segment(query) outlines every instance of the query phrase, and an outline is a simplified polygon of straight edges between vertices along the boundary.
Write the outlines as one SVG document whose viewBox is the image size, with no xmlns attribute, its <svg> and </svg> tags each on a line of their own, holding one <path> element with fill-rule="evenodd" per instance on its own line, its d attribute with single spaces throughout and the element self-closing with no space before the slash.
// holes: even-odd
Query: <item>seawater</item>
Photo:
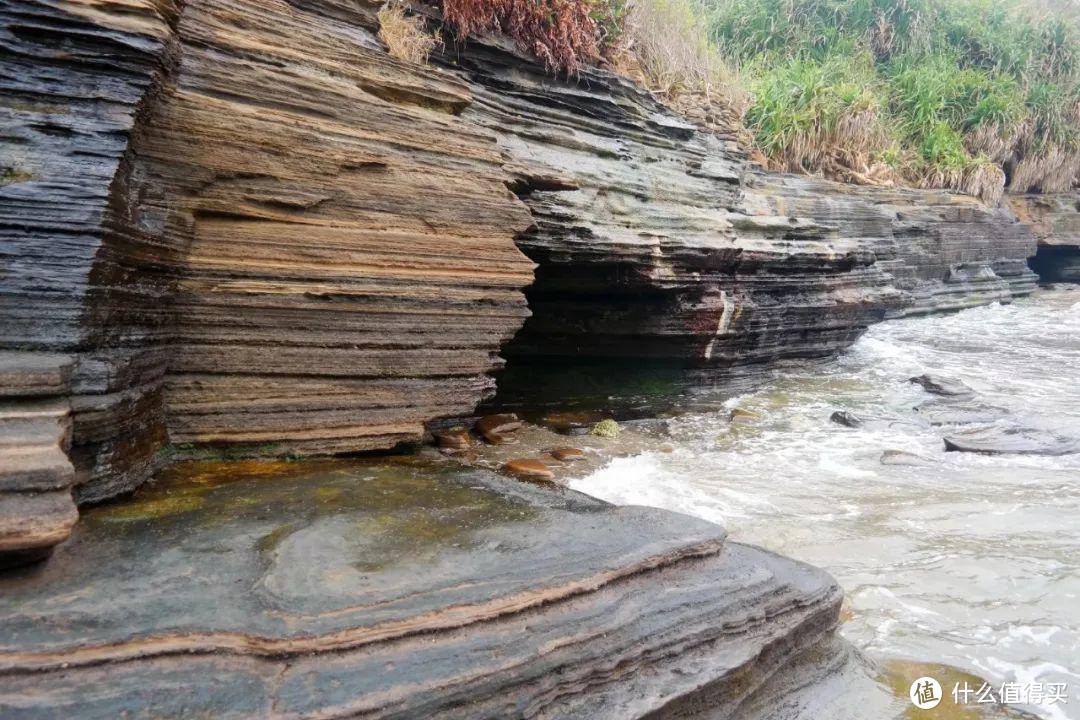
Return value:
<svg viewBox="0 0 1080 720">
<path fill-rule="evenodd" d="M 720 409 L 683 415 L 671 423 L 671 451 L 621 458 L 573 484 L 575 488 L 616 503 L 652 505 L 695 515 L 726 525 L 733 540 L 756 544 L 828 569 L 845 589 L 849 610 L 842 634 L 874 660 L 909 660 L 954 666 L 995 683 L 1068 683 L 1069 703 L 1026 705 L 1024 709 L 1044 718 L 1080 718 L 1080 456 L 983 455 L 945 451 L 942 437 L 957 428 L 931 426 L 912 409 L 935 398 L 908 379 L 928 371 L 964 381 L 975 391 L 978 402 L 1007 409 L 1005 421 L 1080 438 L 1080 289 L 1045 290 L 1011 305 L 992 305 L 948 315 L 890 321 L 874 326 L 842 356 L 826 362 L 775 369 L 760 390 L 727 400 Z M 916 467 L 882 464 L 882 453 L 895 449 L 923 458 Z M 855 430 L 828 421 L 834 410 L 849 410 L 866 422 Z M 732 424 L 727 416 L 735 406 L 758 416 L 750 423 Z"/>
</svg>

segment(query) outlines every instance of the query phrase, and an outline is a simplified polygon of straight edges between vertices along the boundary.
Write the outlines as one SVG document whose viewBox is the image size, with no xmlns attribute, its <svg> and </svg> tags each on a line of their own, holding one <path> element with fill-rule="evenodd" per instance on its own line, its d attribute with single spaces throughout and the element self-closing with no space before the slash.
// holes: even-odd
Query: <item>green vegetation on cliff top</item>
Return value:
<svg viewBox="0 0 1080 720">
<path fill-rule="evenodd" d="M 873 181 L 902 179 L 922 186 L 955 188 L 993 200 L 1006 182 L 1013 191 L 1065 191 L 1074 186 L 1080 166 L 1080 25 L 1074 4 L 1041 5 L 1029 0 L 708 0 L 705 16 L 712 41 L 735 66 L 753 99 L 744 120 L 761 152 L 779 169 L 825 173 L 843 179 Z"/>
</svg>

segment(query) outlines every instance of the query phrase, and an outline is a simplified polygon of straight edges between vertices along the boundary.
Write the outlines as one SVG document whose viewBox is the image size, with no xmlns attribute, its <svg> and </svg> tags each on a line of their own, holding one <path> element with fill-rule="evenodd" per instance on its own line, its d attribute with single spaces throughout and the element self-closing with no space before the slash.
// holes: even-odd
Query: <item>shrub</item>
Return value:
<svg viewBox="0 0 1080 720">
<path fill-rule="evenodd" d="M 882 120 L 883 104 L 879 87 L 862 81 L 871 63 L 865 56 L 849 57 L 839 55 L 823 60 L 793 58 L 769 69 L 755 68 L 756 79 L 752 86 L 754 101 L 746 116 L 747 125 L 774 169 L 796 172 L 822 172 L 838 178 L 866 182 L 887 180 L 893 174 L 882 160 L 894 149 L 891 134 Z"/>
<path fill-rule="evenodd" d="M 403 6 L 396 4 L 386 4 L 378 12 L 377 17 L 380 25 L 377 37 L 385 44 L 390 55 L 401 60 L 416 63 L 424 63 L 440 41 L 438 33 L 427 33 L 422 18 L 406 16 Z"/>
<path fill-rule="evenodd" d="M 552 72 L 572 74 L 578 71 L 582 65 L 600 59 L 600 26 L 594 16 L 595 8 L 589 0 L 442 0 L 442 8 L 445 21 L 461 37 L 479 33 L 499 32 L 514 40 L 519 48 L 534 55 Z"/>
</svg>

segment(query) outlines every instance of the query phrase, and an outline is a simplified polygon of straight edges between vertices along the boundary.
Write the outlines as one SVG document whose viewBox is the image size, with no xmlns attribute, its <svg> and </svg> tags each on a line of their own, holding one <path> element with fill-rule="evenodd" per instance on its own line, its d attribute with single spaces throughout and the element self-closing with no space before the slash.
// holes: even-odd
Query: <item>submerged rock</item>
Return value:
<svg viewBox="0 0 1080 720">
<path fill-rule="evenodd" d="M 972 397 L 975 393 L 971 388 L 961 381 L 932 374 L 925 374 L 909 378 L 909 382 L 919 385 L 932 394 L 949 397 Z"/>
<path fill-rule="evenodd" d="M 981 428 L 959 431 L 944 438 L 945 450 L 950 451 L 996 454 L 1016 454 L 1056 456 L 1080 452 L 1080 440 L 1059 435 L 1049 431 L 1033 428 L 992 426 Z"/>
<path fill-rule="evenodd" d="M 899 450 L 885 450 L 882 454 L 879 461 L 883 465 L 907 466 L 918 467 L 925 467 L 933 465 L 933 461 L 929 459 L 917 454 Z"/>
<path fill-rule="evenodd" d="M 738 407 L 731 410 L 728 415 L 729 422 L 733 424 L 750 424 L 761 420 L 761 415 L 757 413 Z"/>
<path fill-rule="evenodd" d="M 860 428 L 863 424 L 863 420 L 853 413 L 846 411 L 834 411 L 829 418 L 831 422 L 850 428 Z"/>
<path fill-rule="evenodd" d="M 554 480 L 555 476 L 553 471 L 541 460 L 533 458 L 518 458 L 507 461 L 502 467 L 503 471 L 523 479 L 532 480 L 544 480 L 549 481 Z"/>
<path fill-rule="evenodd" d="M 977 403 L 960 403 L 949 401 L 932 401 L 918 406 L 913 410 L 932 425 L 958 425 L 978 423 L 990 423 L 1005 416 L 1009 413 L 1005 408 Z"/>
<path fill-rule="evenodd" d="M 127 503 L 93 508 L 48 565 L 6 576 L 0 599 L 0 716 L 100 719 L 123 717 L 311 717 L 363 713 L 394 717 L 460 718 L 466 700 L 469 718 L 579 717 L 624 720 L 693 707 L 709 707 L 716 718 L 737 717 L 740 703 L 770 677 L 782 676 L 800 652 L 829 638 L 836 627 L 842 592 L 825 572 L 748 546 L 726 542 L 722 528 L 698 519 L 652 508 L 612 506 L 566 489 L 548 490 L 477 471 L 450 473 L 368 462 L 301 463 L 181 467 Z M 159 499 L 197 496 L 202 502 L 157 507 Z"/>
<path fill-rule="evenodd" d="M 557 432 L 569 435 L 581 435 L 588 434 L 592 427 L 597 423 L 611 417 L 603 412 L 587 410 L 569 410 L 567 411 L 554 411 L 544 414 L 538 423 Z"/>
</svg>

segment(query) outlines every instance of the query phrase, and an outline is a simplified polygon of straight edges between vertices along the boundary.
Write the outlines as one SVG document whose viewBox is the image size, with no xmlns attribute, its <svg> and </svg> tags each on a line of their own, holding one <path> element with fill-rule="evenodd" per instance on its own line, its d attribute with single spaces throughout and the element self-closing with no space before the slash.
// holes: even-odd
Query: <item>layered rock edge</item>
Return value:
<svg viewBox="0 0 1080 720">
<path fill-rule="evenodd" d="M 255 455 L 324 454 L 383 449 L 420 438 L 430 419 L 466 414 L 494 389 L 491 373 L 508 357 L 663 359 L 704 369 L 834 353 L 850 344 L 868 324 L 887 317 L 1011 301 L 1035 286 L 1024 260 L 1035 253 L 1035 234 L 1010 211 L 944 192 L 856 187 L 756 171 L 731 139 L 697 129 L 627 81 L 595 68 L 570 81 L 555 79 L 495 39 L 448 46 L 425 67 L 393 60 L 375 37 L 377 4 L 339 0 L 79 0 L 15 0 L 0 7 L 0 113 L 4 118 L 4 185 L 0 187 L 0 349 L 10 354 L 5 409 L 50 398 L 69 407 L 71 472 L 52 454 L 53 436 L 4 441 L 5 465 L 34 466 L 21 475 L 65 477 L 48 488 L 0 484 L 9 507 L 48 507 L 50 520 L 37 529 L 0 520 L 7 548 L 40 548 L 40 538 L 64 536 L 66 491 L 83 505 L 131 491 L 163 463 L 162 448 L 230 447 Z M 1063 197 L 1048 221 L 1034 220 L 1040 239 L 1064 232 L 1073 206 Z M 33 369 L 45 362 L 71 368 L 59 386 L 38 388 Z"/>
<path fill-rule="evenodd" d="M 623 718 L 690 713 L 696 706 L 727 715 L 792 658 L 831 635 L 839 614 L 840 588 L 823 572 L 755 548 L 726 542 L 721 527 L 657 509 L 611 506 L 571 491 L 533 488 L 485 473 L 404 479 L 411 492 L 384 499 L 403 479 L 391 471 L 342 465 L 310 473 L 300 467 L 203 489 L 205 504 L 172 507 L 164 517 L 157 499 L 94 509 L 47 566 L 9 575 L 0 604 L 5 621 L 0 638 L 0 708 L 5 718 L 107 718 L 148 712 L 161 717 L 582 717 Z M 369 557 L 377 566 L 356 567 L 357 556 L 337 543 L 355 539 L 350 527 L 398 528 L 360 536 L 357 548 L 378 551 L 408 540 L 407 551 Z M 454 536 L 424 551 L 412 536 L 416 522 L 433 523 Z M 271 517 L 249 502 L 295 495 L 295 504 Z M 320 504 L 312 488 L 340 493 L 332 509 Z M 230 629 L 237 643 L 205 643 L 207 636 Z M 234 515 L 230 523 L 207 523 L 224 506 Z M 227 557 L 206 552 L 219 543 L 234 549 Z M 141 579 L 128 587 L 123 578 L 134 572 Z M 117 597 L 117 583 L 131 591 Z"/>
</svg>

